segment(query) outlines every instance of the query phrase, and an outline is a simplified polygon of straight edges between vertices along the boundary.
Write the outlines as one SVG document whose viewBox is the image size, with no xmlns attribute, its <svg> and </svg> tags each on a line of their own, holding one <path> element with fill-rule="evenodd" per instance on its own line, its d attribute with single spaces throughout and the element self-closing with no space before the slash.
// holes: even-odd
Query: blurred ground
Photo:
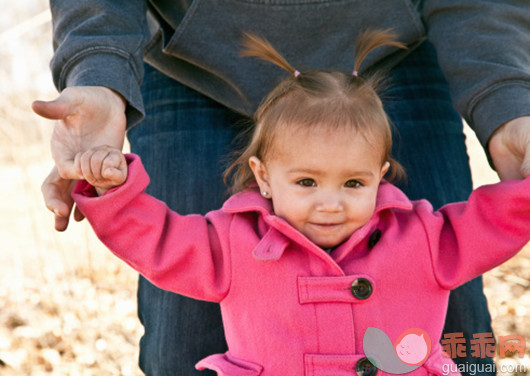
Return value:
<svg viewBox="0 0 530 376">
<path fill-rule="evenodd" d="M 0 308 L 0 375 L 99 375 L 141 375 L 137 363 L 138 342 L 141 335 L 141 329 L 136 314 L 136 274 L 113 257 L 98 242 L 85 224 L 74 223 L 66 233 L 53 232 L 53 219 L 44 206 L 41 198 L 40 185 L 52 165 L 48 144 L 52 123 L 32 115 L 30 105 L 33 99 L 52 99 L 56 94 L 48 67 L 52 52 L 50 16 L 46 0 L 20 0 L 16 2 L 0 0 L 0 127 Z"/>
<path fill-rule="evenodd" d="M 53 218 L 44 207 L 39 186 L 53 164 L 47 147 L 52 124 L 31 114 L 30 104 L 33 99 L 52 99 L 55 95 L 47 65 L 51 55 L 50 25 L 46 0 L 20 0 L 16 2 L 0 1 L 0 81 L 0 215 L 0 375 L 140 375 L 137 365 L 138 346 L 141 330 L 136 314 L 136 274 L 117 260 L 99 244 L 85 223 L 73 223 L 66 233 L 53 232 Z M 530 341 L 530 251 L 528 247 L 516 257 L 485 276 L 485 290 L 488 297 L 496 336 L 518 334 Z M 469 147 L 476 185 L 496 181 L 495 175 L 489 168 L 482 151 L 475 139 L 471 139 Z M 523 358 L 498 359 L 499 363 L 523 365 L 529 371 L 530 342 Z"/>
</svg>

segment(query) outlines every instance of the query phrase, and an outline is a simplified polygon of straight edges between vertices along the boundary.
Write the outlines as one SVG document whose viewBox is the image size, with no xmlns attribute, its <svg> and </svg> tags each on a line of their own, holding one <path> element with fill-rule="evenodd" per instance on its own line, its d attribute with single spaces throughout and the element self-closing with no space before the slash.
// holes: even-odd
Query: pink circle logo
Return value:
<svg viewBox="0 0 530 376">
<path fill-rule="evenodd" d="M 427 359 L 431 350 L 431 341 L 427 332 L 418 328 L 412 328 L 403 332 L 394 344 L 394 348 L 399 359 L 407 365 L 416 366 L 422 365 Z"/>
<path fill-rule="evenodd" d="M 417 328 L 412 328 L 406 330 L 398 336 L 397 340 L 393 343 L 386 333 L 379 329 L 374 327 L 368 327 L 365 332 L 363 339 L 363 348 L 366 358 L 375 366 L 382 371 L 393 374 L 399 375 L 411 372 L 420 367 L 426 362 L 429 357 L 431 350 L 431 340 L 429 334 L 424 330 Z"/>
</svg>

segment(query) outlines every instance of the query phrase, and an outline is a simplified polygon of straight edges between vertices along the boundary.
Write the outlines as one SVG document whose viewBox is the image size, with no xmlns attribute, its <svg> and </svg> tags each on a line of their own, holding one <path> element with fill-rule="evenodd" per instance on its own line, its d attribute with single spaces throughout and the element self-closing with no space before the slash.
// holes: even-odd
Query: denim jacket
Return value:
<svg viewBox="0 0 530 376">
<path fill-rule="evenodd" d="M 530 113 L 530 7 L 527 0 L 389 0 L 154 0 L 77 0 L 74 5 L 70 0 L 50 0 L 54 29 L 54 55 L 51 64 L 55 84 L 59 90 L 75 85 L 102 85 L 117 90 L 128 100 L 128 126 L 138 123 L 144 112 L 139 86 L 143 76 L 142 61 L 144 60 L 180 82 L 243 114 L 251 115 L 261 100 L 287 73 L 274 65 L 252 58 L 239 58 L 241 34 L 246 31 L 265 36 L 296 69 L 336 69 L 347 72 L 353 69 L 354 44 L 360 30 L 370 28 L 393 29 L 411 51 L 428 36 L 436 47 L 440 64 L 449 82 L 455 107 L 476 132 L 482 144 L 486 144 L 492 132 L 504 122 Z M 369 68 L 390 68 L 405 57 L 408 52 L 390 47 L 382 47 L 371 53 L 361 67 L 361 72 Z"/>
</svg>

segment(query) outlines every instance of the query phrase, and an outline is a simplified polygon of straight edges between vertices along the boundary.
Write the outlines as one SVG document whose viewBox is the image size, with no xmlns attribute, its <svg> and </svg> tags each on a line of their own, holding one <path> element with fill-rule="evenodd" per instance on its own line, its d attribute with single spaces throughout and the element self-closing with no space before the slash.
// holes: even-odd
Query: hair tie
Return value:
<svg viewBox="0 0 530 376">
<path fill-rule="evenodd" d="M 300 74 L 301 73 L 297 70 L 294 71 L 294 76 L 295 78 L 299 76 Z"/>
<path fill-rule="evenodd" d="M 356 70 L 355 69 L 352 73 L 352 74 L 354 77 L 358 77 L 358 71 Z"/>
</svg>

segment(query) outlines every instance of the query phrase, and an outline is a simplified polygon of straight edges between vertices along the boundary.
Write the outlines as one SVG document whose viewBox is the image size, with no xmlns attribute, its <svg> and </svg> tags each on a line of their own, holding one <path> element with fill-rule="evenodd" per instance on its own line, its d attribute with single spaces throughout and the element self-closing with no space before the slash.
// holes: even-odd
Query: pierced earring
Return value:
<svg viewBox="0 0 530 376">
<path fill-rule="evenodd" d="M 263 197 L 268 198 L 269 194 L 267 191 L 263 191 L 262 194 Z"/>
</svg>

